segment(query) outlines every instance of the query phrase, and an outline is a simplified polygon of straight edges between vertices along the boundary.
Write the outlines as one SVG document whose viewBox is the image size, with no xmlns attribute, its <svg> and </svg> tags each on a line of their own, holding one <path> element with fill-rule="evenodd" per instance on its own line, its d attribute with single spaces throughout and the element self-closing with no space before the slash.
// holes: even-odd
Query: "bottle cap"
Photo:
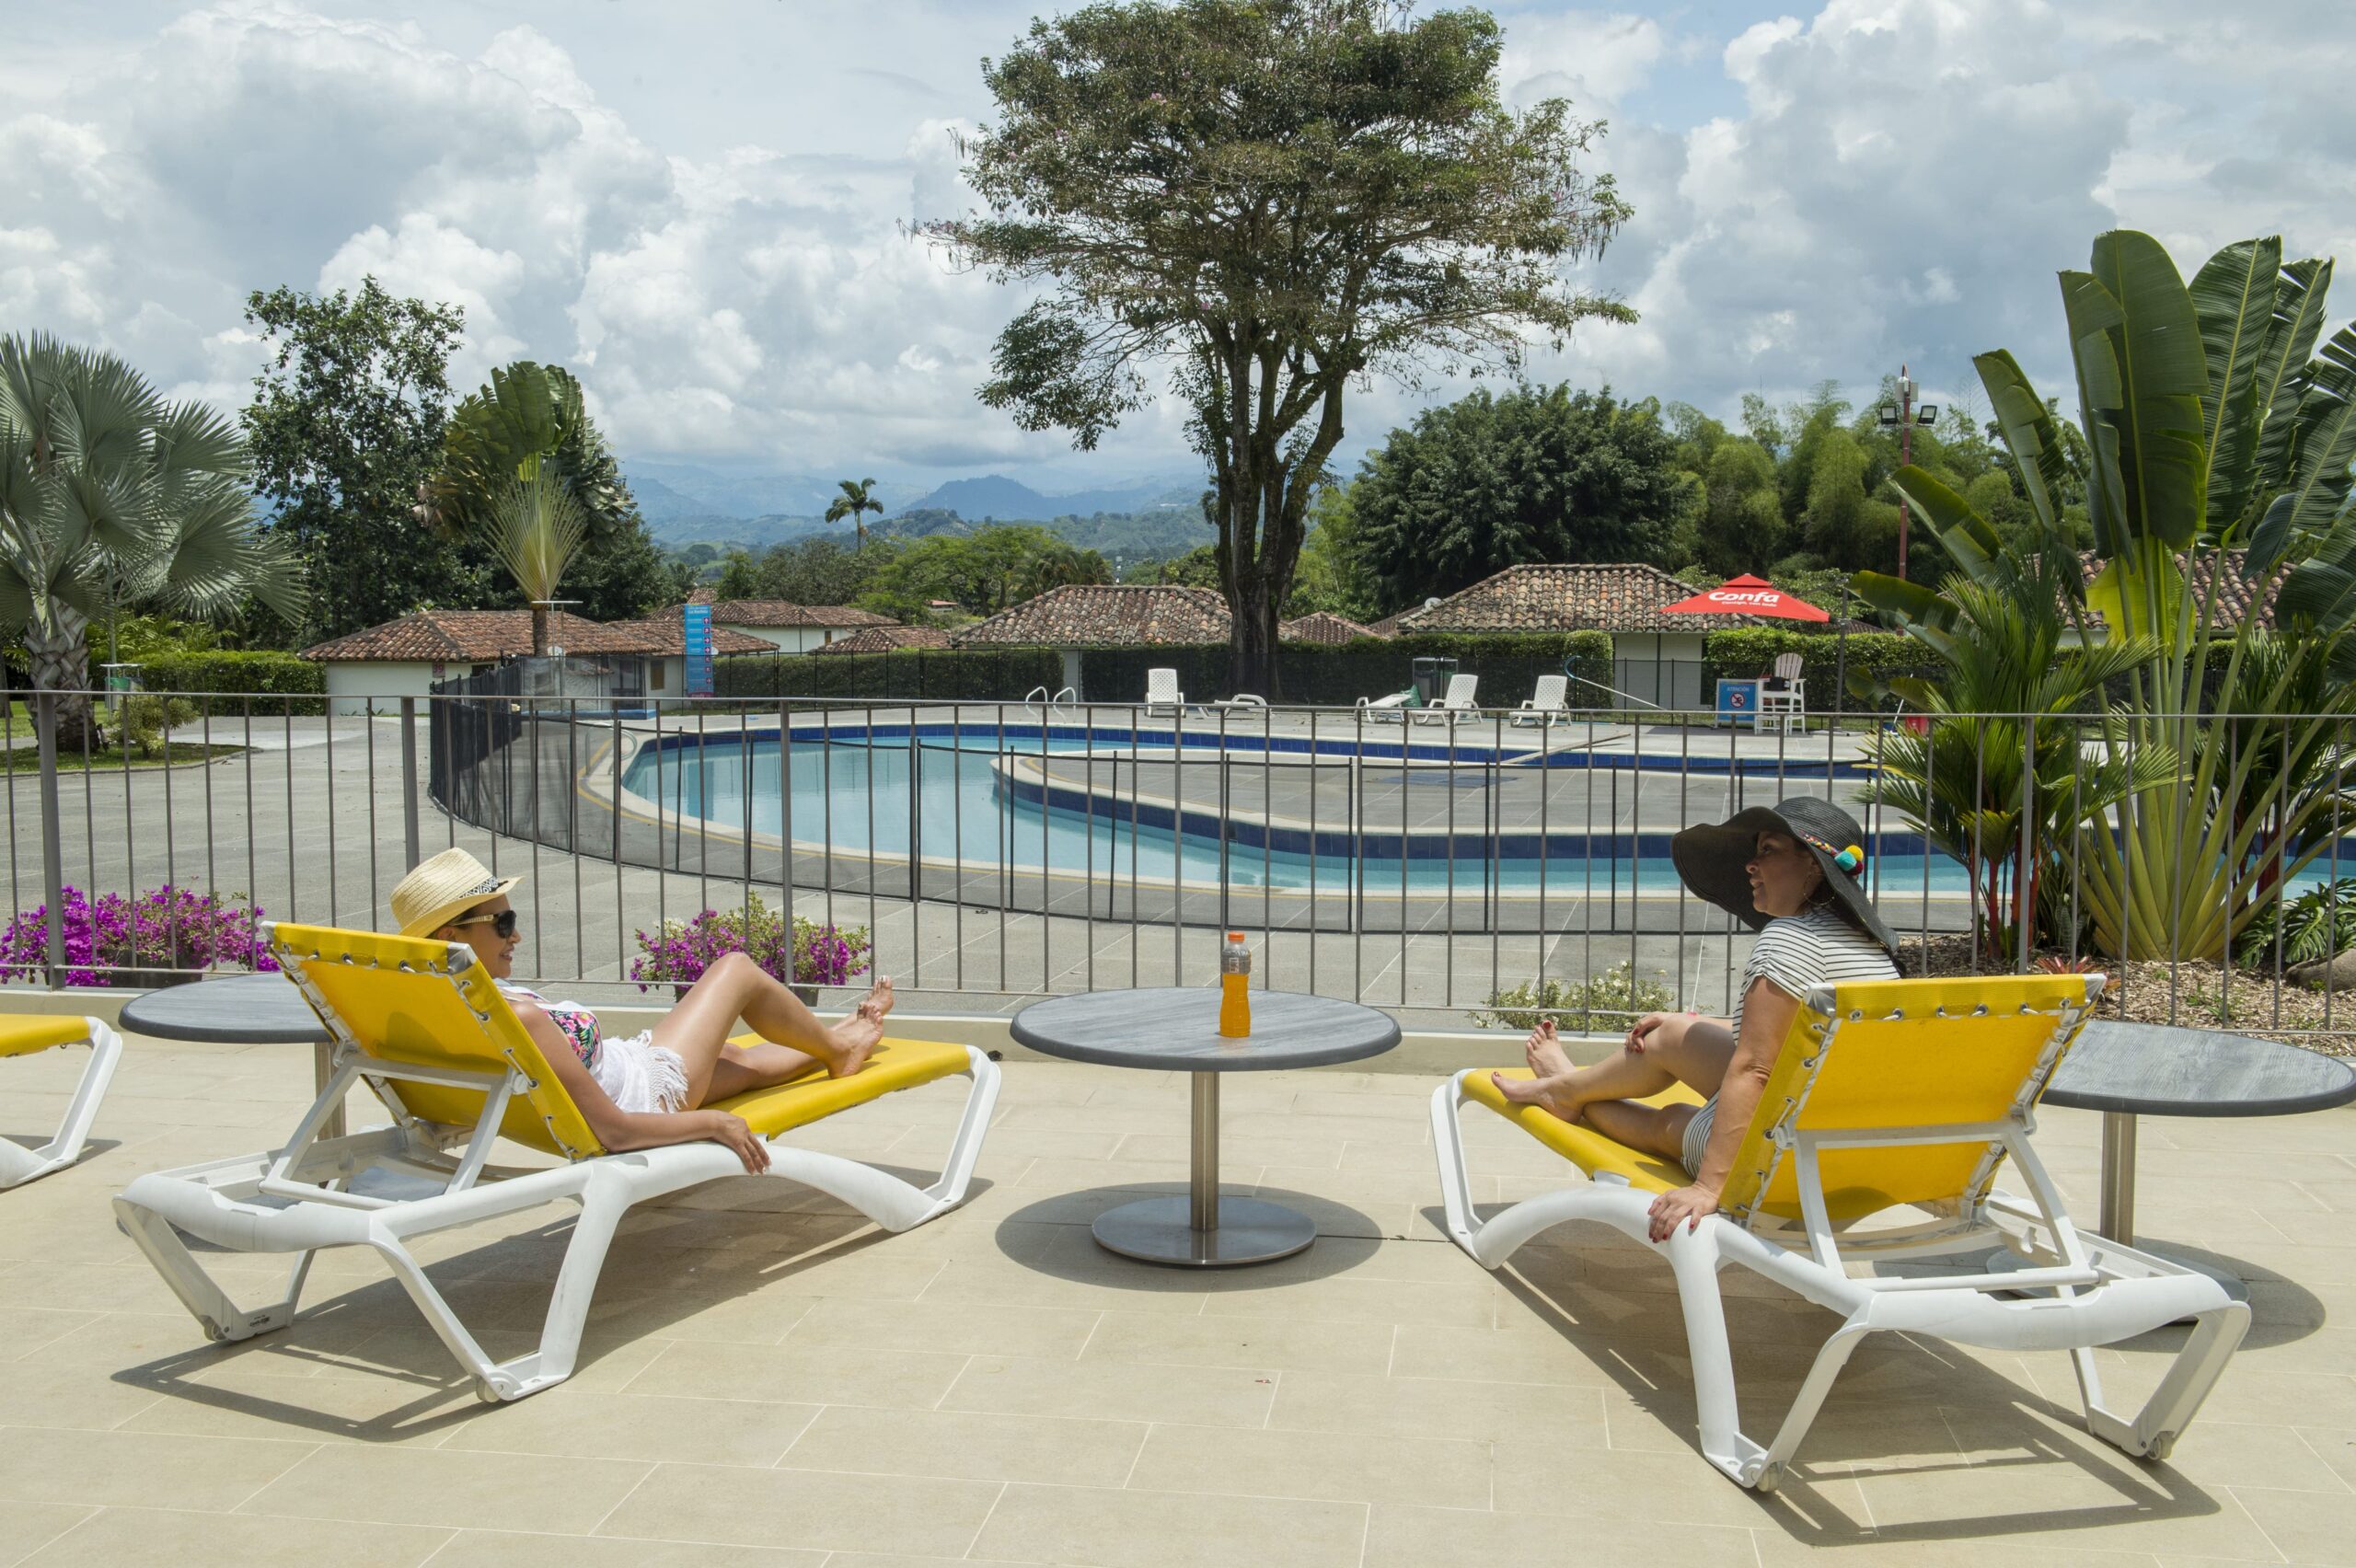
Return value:
<svg viewBox="0 0 2356 1568">
<path fill-rule="evenodd" d="M 1227 933 L 1227 940 L 1231 942 L 1241 942 L 1245 940 L 1243 931 L 1238 930 L 1231 930 Z"/>
</svg>

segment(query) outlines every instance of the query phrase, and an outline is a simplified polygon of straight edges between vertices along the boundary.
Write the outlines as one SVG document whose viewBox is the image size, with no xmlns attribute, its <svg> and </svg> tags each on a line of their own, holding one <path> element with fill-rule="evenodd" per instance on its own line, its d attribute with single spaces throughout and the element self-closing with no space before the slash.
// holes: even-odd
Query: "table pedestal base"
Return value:
<svg viewBox="0 0 2356 1568">
<path fill-rule="evenodd" d="M 1266 1262 L 1304 1251 L 1316 1239 L 1316 1227 L 1308 1216 L 1285 1206 L 1253 1198 L 1218 1197 L 1215 1228 L 1195 1229 L 1191 1198 L 1172 1195 L 1134 1202 L 1100 1214 L 1091 1228 L 1098 1244 L 1115 1253 L 1146 1262 L 1184 1267 L 1214 1268 Z"/>
</svg>

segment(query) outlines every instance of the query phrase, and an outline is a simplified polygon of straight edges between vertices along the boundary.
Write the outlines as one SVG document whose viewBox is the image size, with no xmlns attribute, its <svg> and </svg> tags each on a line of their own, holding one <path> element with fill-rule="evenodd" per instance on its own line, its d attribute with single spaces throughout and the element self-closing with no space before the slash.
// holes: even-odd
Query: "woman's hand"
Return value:
<svg viewBox="0 0 2356 1568">
<path fill-rule="evenodd" d="M 1639 1018 L 1631 1028 L 1623 1043 L 1629 1055 L 1643 1055 L 1650 1042 L 1649 1037 L 1660 1030 L 1680 1031 L 1687 1025 L 1692 1014 L 1653 1012 Z"/>
<path fill-rule="evenodd" d="M 704 1136 L 710 1140 L 722 1144 L 737 1154 L 749 1174 L 761 1174 L 769 1167 L 770 1159 L 767 1144 L 755 1135 L 743 1118 L 733 1113 L 720 1111 L 708 1111 L 700 1113 L 707 1121 L 709 1129 Z"/>
<path fill-rule="evenodd" d="M 1717 1210 L 1719 1200 L 1716 1193 L 1698 1185 L 1687 1185 L 1658 1195 L 1651 1205 L 1648 1214 L 1650 1239 L 1656 1243 L 1669 1239 L 1681 1223 L 1689 1229 L 1697 1228 L 1699 1219 Z"/>
</svg>

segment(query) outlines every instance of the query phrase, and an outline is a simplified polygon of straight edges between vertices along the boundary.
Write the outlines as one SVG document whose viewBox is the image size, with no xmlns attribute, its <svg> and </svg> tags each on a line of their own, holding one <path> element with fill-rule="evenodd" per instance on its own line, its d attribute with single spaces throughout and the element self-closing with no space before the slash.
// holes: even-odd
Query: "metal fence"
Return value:
<svg viewBox="0 0 2356 1568">
<path fill-rule="evenodd" d="M 407 866 L 446 845 L 465 844 L 502 875 L 523 874 L 524 974 L 587 986 L 628 986 L 642 932 L 751 902 L 869 936 L 875 968 L 907 990 L 997 1008 L 1018 997 L 1118 986 L 1207 983 L 1225 928 L 1252 932 L 1265 984 L 1434 1013 L 1563 1007 L 1583 1022 L 1642 981 L 1658 1002 L 1727 1009 L 1750 943 L 1749 928 L 1682 890 L 1667 858 L 1676 829 L 1805 792 L 1840 801 L 1865 824 L 1868 887 L 1920 973 L 2012 967 L 2035 957 L 1990 928 L 2005 912 L 1905 819 L 1867 798 L 1887 730 L 1878 715 L 1793 732 L 1720 728 L 1708 714 L 1411 715 L 1398 722 L 1358 709 L 904 703 L 693 702 L 641 710 L 602 696 L 541 697 L 523 682 L 491 680 L 404 702 L 401 716 L 297 716 L 285 698 L 188 695 L 169 760 L 122 767 L 99 752 L 67 752 L 51 774 L 30 766 L 32 733 L 14 700 L 0 723 L 9 757 L 10 979 L 144 980 L 174 964 L 81 950 L 52 967 L 39 913 L 75 895 L 128 898 L 166 885 L 224 900 L 248 916 L 370 927 Z M 2354 1033 L 2335 977 L 2312 995 L 2292 983 L 2292 921 L 2275 920 L 2272 948 L 2223 963 L 2177 952 L 2119 974 L 2136 1015 L 2311 1037 Z M 2259 890 L 2274 908 L 2339 879 L 2337 803 L 2327 826 L 2269 852 L 2309 864 Z M 2086 958 L 2087 890 L 2051 888 L 2058 963 Z M 1952 778 L 1989 775 L 1985 741 L 1932 760 Z M 1969 844 L 1966 859 L 2001 862 L 2008 845 Z M 2104 755 L 2091 726 L 2077 740 L 2090 772 Z"/>
</svg>

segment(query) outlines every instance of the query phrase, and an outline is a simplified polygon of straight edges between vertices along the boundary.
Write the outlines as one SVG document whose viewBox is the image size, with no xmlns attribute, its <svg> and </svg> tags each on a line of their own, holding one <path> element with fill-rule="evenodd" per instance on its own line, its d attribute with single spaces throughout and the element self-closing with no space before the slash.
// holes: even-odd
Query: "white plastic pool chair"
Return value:
<svg viewBox="0 0 2356 1568">
<path fill-rule="evenodd" d="M 1773 722 L 1787 732 L 1796 728 L 1805 732 L 1806 700 L 1803 656 L 1797 652 L 1787 652 L 1777 656 L 1773 664 L 1771 677 L 1760 685 L 1758 724 L 1762 729 Z"/>
<path fill-rule="evenodd" d="M 1475 697 L 1478 678 L 1475 674 L 1459 674 L 1450 676 L 1444 696 L 1437 704 L 1414 710 L 1413 717 L 1416 722 L 1455 722 L 1478 711 Z"/>
<path fill-rule="evenodd" d="M 122 1052 L 120 1035 L 97 1018 L 71 1015 L 0 1015 L 0 1058 L 29 1055 L 55 1047 L 87 1043 L 92 1054 L 54 1136 L 47 1144 L 29 1148 L 0 1136 L 0 1190 L 15 1187 L 72 1165 L 82 1154 L 98 1111 Z"/>
<path fill-rule="evenodd" d="M 2092 1010 L 2103 976 L 2038 975 L 1868 982 L 1812 988 L 1775 1060 L 1715 1214 L 1657 1244 L 1648 1241 L 1648 1209 L 1657 1194 L 1691 1183 L 1681 1165 L 1613 1142 L 1591 1128 L 1505 1101 L 1487 1071 L 1462 1071 L 1436 1091 L 1431 1108 L 1449 1234 L 1484 1268 L 1497 1268 L 1533 1238 L 1572 1220 L 1607 1224 L 1654 1251 L 1673 1271 L 1690 1344 L 1703 1455 L 1738 1483 L 1767 1493 L 1777 1488 L 1842 1366 L 1868 1332 L 1896 1331 L 2009 1351 L 2068 1350 L 2090 1432 L 2133 1455 L 2165 1458 L 2240 1343 L 2251 1314 L 2209 1275 L 2076 1228 L 2028 1140 L 2035 1103 Z M 1735 1263 L 1761 1274 L 1843 1319 L 1818 1356 L 1773 1440 L 1763 1446 L 1742 1433 L 1718 1274 Z M 1587 1180 L 1517 1203 L 1483 1221 L 1472 1211 L 1459 1111 L 1470 1101 L 1505 1116 L 1581 1170 Z M 2093 1350 L 2189 1318 L 2195 1325 L 2142 1410 L 2124 1417 L 2107 1407 Z M 2027 1262 L 2016 1271 L 1883 1274 L 1883 1262 L 1973 1253 L 1999 1244 Z M 1996 1190 L 1993 1181 L 2008 1159 L 2029 1188 L 2026 1198 Z M 1912 1222 L 1862 1228 L 1861 1220 L 1911 1207 Z M 1695 1102 L 1680 1085 L 1647 1103 Z"/>
<path fill-rule="evenodd" d="M 1141 707 L 1145 715 L 1153 716 L 1165 710 L 1174 720 L 1181 716 L 1185 699 L 1179 686 L 1177 671 L 1173 668 L 1149 668 L 1147 672 L 1147 689 Z"/>
<path fill-rule="evenodd" d="M 1414 707 L 1416 698 L 1415 691 L 1409 689 L 1373 698 L 1362 698 L 1357 699 L 1357 708 L 1366 721 L 1374 721 L 1402 722 L 1406 712 Z"/>
<path fill-rule="evenodd" d="M 336 1071 L 283 1147 L 136 1178 L 114 1205 L 124 1228 L 214 1340 L 244 1341 L 291 1321 L 314 1251 L 362 1245 L 377 1252 L 487 1402 L 519 1399 L 560 1382 L 573 1371 L 583 1324 L 615 1229 L 632 1205 L 745 1170 L 739 1157 L 718 1142 L 695 1142 L 620 1153 L 606 1152 L 469 946 L 334 928 L 264 923 L 268 947 L 331 1032 Z M 887 1038 L 860 1072 L 839 1079 L 820 1073 L 715 1103 L 745 1119 L 768 1144 L 771 1176 L 828 1193 L 894 1233 L 919 1225 L 963 1202 L 999 1088 L 999 1068 L 977 1048 Z M 579 1205 L 537 1348 L 502 1363 L 491 1360 L 409 1249 L 415 1238 L 559 1202 Z M 955 1074 L 972 1082 L 939 1180 L 922 1190 L 876 1167 L 788 1144 L 790 1130 L 901 1090 Z M 204 1272 L 181 1233 L 231 1251 L 293 1255 L 284 1294 L 255 1309 L 238 1305 Z M 367 1083 L 393 1114 L 392 1124 L 326 1139 L 319 1130 L 356 1081 Z M 561 1159 L 555 1168 L 502 1169 L 487 1162 L 501 1137 Z M 373 1172 L 427 1180 L 424 1196 L 370 1195 Z"/>
<path fill-rule="evenodd" d="M 1531 697 L 1524 701 L 1510 721 L 1517 724 L 1535 722 L 1548 727 L 1558 718 L 1567 714 L 1567 677 L 1560 674 L 1548 674 L 1537 677 Z"/>
</svg>

